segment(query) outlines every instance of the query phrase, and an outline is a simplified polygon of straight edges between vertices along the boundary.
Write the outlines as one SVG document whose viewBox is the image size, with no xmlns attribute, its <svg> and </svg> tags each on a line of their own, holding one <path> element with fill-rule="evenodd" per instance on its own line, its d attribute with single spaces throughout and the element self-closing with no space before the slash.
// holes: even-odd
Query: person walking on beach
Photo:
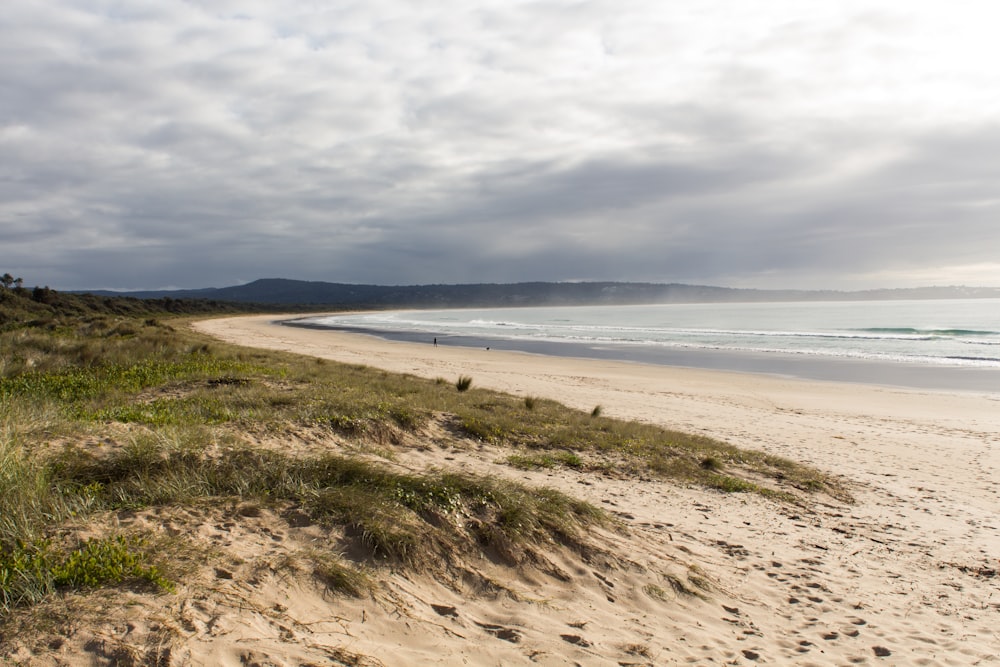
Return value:
<svg viewBox="0 0 1000 667">
<path fill-rule="evenodd" d="M 436 346 L 438 345 L 438 342 L 436 336 L 433 341 L 433 345 Z"/>
</svg>

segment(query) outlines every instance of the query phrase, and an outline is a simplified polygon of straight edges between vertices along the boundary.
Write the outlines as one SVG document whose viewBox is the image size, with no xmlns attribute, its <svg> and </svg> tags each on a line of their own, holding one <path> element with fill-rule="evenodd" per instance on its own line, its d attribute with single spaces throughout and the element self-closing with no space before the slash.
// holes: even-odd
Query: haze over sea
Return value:
<svg viewBox="0 0 1000 667">
<path fill-rule="evenodd" d="M 682 304 L 386 311 L 303 318 L 294 322 L 298 325 L 371 333 L 391 339 L 486 348 L 565 356 L 607 359 L 733 371 L 778 374 L 809 379 L 845 381 L 923 388 L 1000 392 L 1000 300 L 993 299 L 950 300 Z"/>
</svg>

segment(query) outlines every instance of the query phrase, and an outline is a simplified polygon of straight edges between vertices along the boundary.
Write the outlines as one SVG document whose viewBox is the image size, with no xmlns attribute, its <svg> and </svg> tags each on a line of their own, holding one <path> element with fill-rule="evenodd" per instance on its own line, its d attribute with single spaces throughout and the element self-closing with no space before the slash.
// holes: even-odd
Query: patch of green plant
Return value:
<svg viewBox="0 0 1000 667">
<path fill-rule="evenodd" d="M 550 469 L 559 466 L 563 466 L 578 469 L 584 466 L 583 460 L 576 452 L 566 451 L 525 454 L 512 454 L 506 458 L 506 462 L 513 467 L 526 470 L 535 469 Z"/>
<path fill-rule="evenodd" d="M 199 355 L 186 360 L 174 362 L 144 361 L 129 366 L 115 365 L 68 369 L 54 372 L 28 372 L 0 379 L 0 396 L 9 396 L 21 399 L 50 399 L 70 403 L 95 398 L 113 391 L 134 392 L 150 387 L 164 384 L 172 380 L 185 379 L 196 375 L 209 376 L 223 373 L 260 371 L 245 363 Z"/>
<path fill-rule="evenodd" d="M 420 413 L 407 405 L 388 405 L 381 407 L 385 414 L 396 424 L 402 428 L 409 430 L 415 430 L 424 425 L 427 421 L 427 415 Z"/>
<path fill-rule="evenodd" d="M 351 415 L 331 415 L 324 420 L 330 427 L 337 431 L 349 434 L 362 434 L 366 429 L 368 423 L 367 419 Z"/>
<path fill-rule="evenodd" d="M 531 455 L 519 454 L 511 454 L 506 459 L 506 463 L 511 466 L 522 470 L 545 469 L 555 468 L 556 464 L 554 458 L 546 454 Z"/>
<path fill-rule="evenodd" d="M 6 613 L 16 606 L 37 602 L 58 589 L 79 589 L 112 586 L 131 581 L 145 581 L 164 591 L 174 591 L 174 585 L 154 566 L 147 564 L 148 558 L 143 550 L 144 542 L 136 537 L 120 536 L 87 540 L 74 549 L 65 551 L 57 549 L 47 540 L 29 544 L 20 543 L 0 548 L 0 612 Z"/>
<path fill-rule="evenodd" d="M 560 451 L 562 452 L 557 452 L 552 455 L 556 462 L 564 466 L 572 468 L 582 468 L 584 464 L 583 460 L 579 455 L 574 452 L 568 451 Z"/>
<path fill-rule="evenodd" d="M 460 421 L 460 427 L 464 433 L 473 438 L 487 442 L 497 443 L 504 441 L 506 432 L 503 427 L 495 422 L 473 417 L 466 417 Z"/>
<path fill-rule="evenodd" d="M 215 401 L 206 400 L 195 397 L 180 400 L 170 399 L 155 400 L 142 403 L 129 403 L 93 410 L 80 409 L 76 414 L 79 419 L 87 421 L 133 423 L 139 423 L 155 426 L 186 424 L 198 424 L 207 425 L 222 424 L 238 419 L 248 417 L 247 413 L 238 414 Z"/>
<path fill-rule="evenodd" d="M 707 485 L 711 488 L 728 493 L 740 493 L 760 491 L 760 487 L 754 483 L 738 478 L 722 474 L 712 474 L 707 477 Z"/>
<path fill-rule="evenodd" d="M 87 540 L 76 549 L 71 551 L 52 568 L 53 581 L 56 587 L 89 588 L 118 584 L 130 580 L 146 581 L 165 591 L 174 591 L 174 584 L 166 579 L 155 566 L 146 565 L 147 557 L 138 549 L 144 544 L 139 538 L 119 536 L 115 538 L 102 538 Z"/>
<path fill-rule="evenodd" d="M 460 376 L 456 382 L 456 389 L 460 392 L 465 392 L 471 387 L 473 380 L 470 376 Z"/>
</svg>

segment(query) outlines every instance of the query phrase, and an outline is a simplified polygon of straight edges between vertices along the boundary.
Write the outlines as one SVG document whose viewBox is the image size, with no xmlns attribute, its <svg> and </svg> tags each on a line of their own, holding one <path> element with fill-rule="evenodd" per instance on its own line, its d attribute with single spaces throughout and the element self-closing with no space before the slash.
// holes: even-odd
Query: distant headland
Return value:
<svg viewBox="0 0 1000 667">
<path fill-rule="evenodd" d="M 335 283 L 272 278 L 258 280 L 242 285 L 218 288 L 146 291 L 87 291 L 92 294 L 146 298 L 206 299 L 247 303 L 360 308 L 431 308 L 566 305 L 619 305 L 665 303 L 703 303 L 928 299 L 979 298 L 1000 298 L 1000 288 L 950 286 L 856 291 L 812 290 L 761 290 L 697 285 L 626 282 L 528 282 L 504 284 L 448 284 L 392 286 Z"/>
</svg>

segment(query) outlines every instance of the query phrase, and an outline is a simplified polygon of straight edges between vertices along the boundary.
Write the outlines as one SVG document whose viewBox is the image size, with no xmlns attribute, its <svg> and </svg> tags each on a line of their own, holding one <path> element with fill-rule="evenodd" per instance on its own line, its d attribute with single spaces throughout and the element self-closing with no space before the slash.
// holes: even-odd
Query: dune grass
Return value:
<svg viewBox="0 0 1000 667">
<path fill-rule="evenodd" d="M 227 448 L 210 455 L 200 450 L 197 438 L 186 442 L 143 437 L 104 457 L 71 450 L 48 456 L 29 456 L 8 446 L 3 450 L 2 507 L 4 519 L 0 536 L 0 613 L 21 603 L 37 601 L 57 589 L 112 585 L 128 580 L 143 580 L 169 591 L 173 584 L 152 564 L 137 536 L 121 536 L 69 546 L 54 544 L 46 535 L 47 529 L 71 517 L 117 510 L 135 511 L 156 506 L 183 506 L 214 499 L 236 499 L 273 507 L 299 507 L 318 523 L 343 528 L 347 545 L 367 555 L 371 563 L 392 562 L 420 569 L 448 559 L 450 554 L 469 553 L 486 548 L 511 556 L 538 542 L 578 546 L 582 527 L 607 521 L 600 509 L 551 490 L 535 490 L 500 480 L 440 472 L 405 474 L 354 458 L 330 454 L 317 457 L 299 457 L 270 450 L 248 447 Z M 361 589 L 362 575 L 328 555 L 315 558 L 315 572 L 327 585 L 356 594 Z M 516 566 L 518 558 L 510 556 L 507 564 Z"/>
<path fill-rule="evenodd" d="M 715 440 L 600 416 L 600 409 L 583 413 L 539 397 L 524 399 L 472 387 L 467 375 L 454 384 L 281 353 L 252 350 L 221 344 L 187 330 L 184 320 L 131 319 L 99 314 L 0 331 L 0 613 L 63 589 L 136 581 L 168 591 L 172 584 L 142 535 L 117 534 L 86 541 L 55 537 L 63 525 L 110 512 L 229 499 L 273 507 L 293 507 L 343 534 L 346 547 L 369 565 L 391 562 L 415 568 L 431 567 L 460 553 L 487 553 L 513 565 L 536 544 L 582 547 L 584 528 L 608 520 L 600 510 L 558 492 L 443 471 L 406 475 L 369 460 L 333 454 L 311 457 L 247 446 L 239 433 L 281 433 L 293 428 L 327 429 L 345 440 L 387 447 L 406 438 L 417 439 L 433 420 L 460 435 L 510 451 L 506 462 L 519 468 L 571 468 L 579 472 L 673 479 L 727 492 L 751 492 L 789 499 L 788 489 L 843 495 L 838 486 L 817 472 L 784 459 L 738 449 Z M 329 586 L 354 595 L 365 588 L 361 566 L 314 553 L 312 572 Z M 73 444 L 83 439 L 117 443 L 110 452 L 94 455 Z"/>
<path fill-rule="evenodd" d="M 164 337 L 164 325 L 139 325 L 124 329 L 132 332 L 122 338 L 121 327 L 106 328 L 101 336 L 60 334 L 67 342 L 50 353 L 60 359 L 51 371 L 28 370 L 0 376 L 0 397 L 37 401 L 55 401 L 64 414 L 79 421 L 136 423 L 151 426 L 209 424 L 275 424 L 291 422 L 327 426 L 346 435 L 392 441 L 395 432 L 418 432 L 434 415 L 447 414 L 460 433 L 487 443 L 542 453 L 574 451 L 579 458 L 565 459 L 570 467 L 674 478 L 711 487 L 773 493 L 778 486 L 843 496 L 843 491 L 824 476 L 788 460 L 737 448 L 713 439 L 601 416 L 600 405 L 588 414 L 534 396 L 527 400 L 471 387 L 471 378 L 464 376 L 455 385 L 354 366 L 326 363 L 291 355 L 233 348 L 176 330 Z M 719 484 L 719 476 L 772 480 L 773 484 Z M 701 465 L 706 459 L 715 462 L 711 469 Z"/>
</svg>

